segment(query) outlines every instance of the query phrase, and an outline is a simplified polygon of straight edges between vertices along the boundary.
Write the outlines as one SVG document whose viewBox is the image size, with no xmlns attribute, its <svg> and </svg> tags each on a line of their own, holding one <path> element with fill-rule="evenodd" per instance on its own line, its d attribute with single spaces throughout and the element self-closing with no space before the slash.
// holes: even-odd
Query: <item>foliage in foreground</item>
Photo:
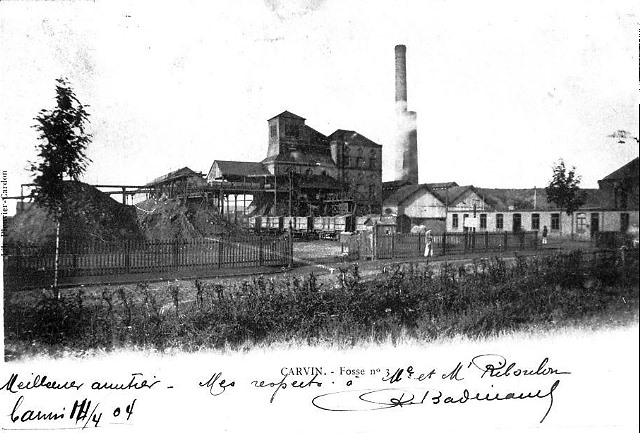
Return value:
<svg viewBox="0 0 640 433">
<path fill-rule="evenodd" d="M 81 350 L 102 348 L 151 347 L 161 350 L 167 349 L 196 350 L 203 348 L 237 347 L 248 343 L 266 343 L 291 340 L 313 342 L 323 340 L 356 343 L 373 339 L 383 341 L 403 334 L 424 340 L 456 335 L 477 336 L 489 335 L 533 324 L 544 324 L 596 314 L 608 308 L 638 309 L 638 255 L 623 260 L 614 257 L 588 261 L 578 252 L 543 258 L 517 257 L 512 266 L 498 258 L 459 268 L 446 264 L 438 270 L 425 264 L 406 264 L 385 269 L 372 281 L 362 281 L 357 267 L 343 268 L 332 286 L 319 283 L 313 273 L 306 278 L 255 279 L 230 287 L 197 281 L 168 284 L 165 289 L 152 290 L 145 283 L 133 288 L 108 288 L 92 297 L 80 290 L 68 293 L 59 300 L 44 296 L 36 305 L 5 299 L 5 323 L 6 343 L 52 348 L 54 353 L 62 349 Z"/>
</svg>

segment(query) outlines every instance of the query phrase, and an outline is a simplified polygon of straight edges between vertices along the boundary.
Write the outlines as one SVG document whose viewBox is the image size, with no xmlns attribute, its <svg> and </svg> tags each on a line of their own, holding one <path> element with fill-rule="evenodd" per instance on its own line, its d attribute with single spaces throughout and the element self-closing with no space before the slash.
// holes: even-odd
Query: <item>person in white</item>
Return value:
<svg viewBox="0 0 640 433">
<path fill-rule="evenodd" d="M 430 229 L 425 232 L 425 238 L 426 244 L 424 254 L 425 257 L 433 256 L 433 236 L 431 231 Z"/>
</svg>

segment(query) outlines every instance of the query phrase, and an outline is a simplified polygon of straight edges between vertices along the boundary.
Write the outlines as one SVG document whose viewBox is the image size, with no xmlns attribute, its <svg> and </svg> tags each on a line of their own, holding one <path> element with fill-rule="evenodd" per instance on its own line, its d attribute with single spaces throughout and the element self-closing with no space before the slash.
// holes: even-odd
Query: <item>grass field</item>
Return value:
<svg viewBox="0 0 640 433">
<path fill-rule="evenodd" d="M 321 280 L 314 275 L 300 276 L 257 277 L 209 283 L 198 281 L 115 287 L 65 289 L 62 300 L 52 299 L 40 291 L 5 293 L 5 358 L 12 359 L 31 353 L 46 353 L 54 356 L 71 351 L 113 350 L 123 348 L 193 351 L 209 348 L 246 348 L 255 345 L 281 344 L 292 341 L 314 344 L 327 341 L 342 345 L 357 344 L 364 341 L 382 342 L 408 338 L 422 341 L 460 336 L 477 337 L 524 329 L 548 329 L 563 323 L 637 321 L 638 289 L 637 254 L 622 261 L 613 257 L 596 261 L 586 261 L 580 251 L 545 257 L 518 257 L 510 263 L 499 258 L 475 261 L 471 266 L 458 267 L 442 262 L 437 268 L 430 264 L 389 265 L 379 274 L 364 281 L 357 266 L 345 267 Z"/>
</svg>

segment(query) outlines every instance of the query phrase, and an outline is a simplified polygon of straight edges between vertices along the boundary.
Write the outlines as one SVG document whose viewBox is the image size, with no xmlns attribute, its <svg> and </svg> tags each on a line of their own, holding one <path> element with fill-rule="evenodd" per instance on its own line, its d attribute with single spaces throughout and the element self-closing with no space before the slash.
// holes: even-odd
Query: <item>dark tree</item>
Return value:
<svg viewBox="0 0 640 433">
<path fill-rule="evenodd" d="M 59 247 L 60 221 L 64 208 L 65 199 L 64 194 L 65 190 L 64 181 L 69 180 L 77 181 L 84 172 L 90 160 L 85 154 L 87 146 L 91 140 L 91 135 L 85 132 L 85 125 L 88 121 L 89 116 L 84 107 L 78 100 L 70 86 L 63 78 L 56 79 L 56 107 L 52 110 L 42 109 L 35 119 L 37 123 L 33 126 L 39 133 L 38 137 L 40 142 L 36 147 L 38 154 L 38 161 L 30 163 L 30 170 L 33 174 L 36 187 L 35 202 L 46 209 L 56 222 L 56 241 L 54 279 L 54 293 L 58 296 L 57 286 Z"/>
<path fill-rule="evenodd" d="M 39 133 L 40 142 L 36 147 L 38 154 L 38 161 L 30 164 L 30 170 L 34 175 L 34 180 L 37 190 L 35 201 L 47 209 L 58 220 L 63 207 L 64 197 L 64 180 L 68 179 L 77 181 L 84 172 L 89 161 L 85 153 L 86 149 L 91 140 L 91 135 L 85 132 L 85 125 L 88 121 L 89 115 L 86 111 L 84 106 L 79 102 L 70 86 L 63 78 L 56 79 L 56 107 L 52 110 L 42 109 L 35 119 L 37 123 L 33 126 Z"/>
<path fill-rule="evenodd" d="M 573 167 L 568 171 L 564 162 L 561 158 L 558 163 L 553 165 L 553 176 L 549 184 L 546 188 L 547 200 L 553 203 L 569 215 L 571 215 L 584 204 L 586 197 L 579 187 L 581 177 L 575 173 L 577 168 Z"/>
</svg>

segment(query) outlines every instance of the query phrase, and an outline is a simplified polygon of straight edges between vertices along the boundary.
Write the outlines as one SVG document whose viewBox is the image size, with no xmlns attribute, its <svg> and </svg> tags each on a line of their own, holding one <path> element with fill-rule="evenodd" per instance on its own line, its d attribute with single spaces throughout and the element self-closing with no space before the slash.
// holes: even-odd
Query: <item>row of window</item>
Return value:
<svg viewBox="0 0 640 433">
<path fill-rule="evenodd" d="M 620 231 L 625 232 L 629 229 L 629 213 L 620 213 Z M 550 230 L 560 230 L 560 213 L 551 213 Z M 576 224 L 578 232 L 586 227 L 586 214 L 579 212 L 576 216 Z M 540 230 L 540 214 L 534 212 L 531 216 L 531 230 Z M 522 215 L 516 212 L 513 216 L 513 230 L 516 231 L 522 229 Z M 504 229 L 504 214 L 496 214 L 495 228 L 498 230 Z M 591 222 L 593 230 L 598 231 L 599 223 L 599 213 L 593 213 Z M 480 214 L 479 219 L 479 229 L 487 229 L 487 214 Z M 452 228 L 459 228 L 459 214 L 452 214 Z M 469 217 L 469 214 L 463 214 L 463 220 Z"/>
<path fill-rule="evenodd" d="M 553 213 L 551 216 L 551 230 L 560 230 L 560 213 Z M 540 214 L 535 213 L 531 215 L 531 230 L 540 230 Z M 522 218 L 521 214 L 517 213 L 513 215 L 513 229 L 516 230 L 522 229 Z M 496 214 L 495 227 L 499 231 L 504 228 L 504 214 Z M 487 229 L 487 214 L 480 214 L 479 219 L 479 229 Z M 452 228 L 459 228 L 459 214 L 452 214 Z M 463 220 L 469 217 L 469 214 L 463 214 Z"/>
</svg>

